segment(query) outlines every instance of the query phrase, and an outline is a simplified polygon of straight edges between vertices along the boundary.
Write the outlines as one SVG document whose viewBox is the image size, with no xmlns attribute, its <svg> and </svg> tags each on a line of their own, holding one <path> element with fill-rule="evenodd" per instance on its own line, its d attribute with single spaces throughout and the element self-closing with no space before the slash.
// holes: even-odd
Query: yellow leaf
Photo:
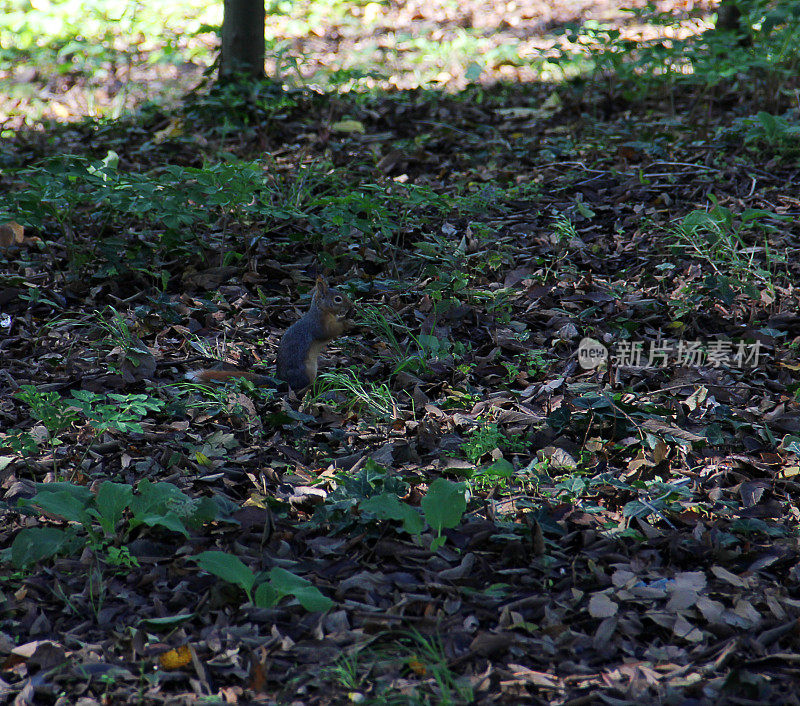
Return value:
<svg viewBox="0 0 800 706">
<path fill-rule="evenodd" d="M 364 126 L 360 121 L 354 120 L 343 120 L 331 125 L 331 130 L 335 132 L 346 133 L 357 133 L 364 134 L 365 130 Z"/>
<path fill-rule="evenodd" d="M 178 669 L 188 664 L 192 659 L 190 646 L 183 645 L 177 648 L 172 649 L 160 655 L 158 660 L 162 669 L 169 670 Z"/>
<path fill-rule="evenodd" d="M 561 108 L 562 104 L 561 98 L 557 92 L 553 92 L 544 102 L 540 107 L 541 110 L 548 113 L 552 113 Z"/>
<path fill-rule="evenodd" d="M 266 509 L 266 498 L 263 494 L 257 493 L 251 493 L 249 498 L 244 502 L 243 507 L 256 507 L 262 509 Z"/>
<path fill-rule="evenodd" d="M 53 113 L 59 118 L 65 119 L 70 117 L 71 113 L 69 109 L 61 103 L 53 102 L 50 107 L 51 107 Z"/>
<path fill-rule="evenodd" d="M 171 138 L 182 135 L 184 131 L 183 121 L 179 119 L 173 119 L 168 126 L 154 133 L 153 140 L 154 144 L 161 144 Z"/>
<path fill-rule="evenodd" d="M 363 13 L 364 22 L 369 24 L 373 23 L 380 18 L 383 12 L 383 6 L 376 2 L 371 2 L 365 6 Z"/>
<path fill-rule="evenodd" d="M 424 677 L 427 673 L 427 669 L 425 665 L 416 657 L 411 657 L 408 661 L 408 666 L 417 676 Z"/>
</svg>

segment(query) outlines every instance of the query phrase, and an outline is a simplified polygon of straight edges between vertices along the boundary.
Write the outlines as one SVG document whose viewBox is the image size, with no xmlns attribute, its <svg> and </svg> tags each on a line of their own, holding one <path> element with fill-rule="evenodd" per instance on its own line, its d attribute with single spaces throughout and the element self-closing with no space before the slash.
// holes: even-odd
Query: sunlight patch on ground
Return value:
<svg viewBox="0 0 800 706">
<path fill-rule="evenodd" d="M 387 6 L 379 3 L 352 3 L 339 0 L 274 1 L 267 4 L 267 74 L 286 85 L 338 91 L 432 87 L 456 91 L 471 83 L 561 81 L 597 68 L 597 54 L 615 41 L 644 43 L 667 39 L 679 40 L 707 29 L 714 3 L 679 0 L 659 3 L 656 10 L 674 15 L 674 25 L 652 24 L 621 8 L 629 2 L 575 0 L 557 3 L 515 0 L 506 3 L 442 0 L 412 0 Z M 48 120 L 67 121 L 85 118 L 114 118 L 151 100 L 169 106 L 198 84 L 217 56 L 218 40 L 215 29 L 221 22 L 221 3 L 208 0 L 181 0 L 157 11 L 141 0 L 36 0 L 35 4 L 15 0 L 0 20 L 0 122 L 7 133 Z"/>
</svg>

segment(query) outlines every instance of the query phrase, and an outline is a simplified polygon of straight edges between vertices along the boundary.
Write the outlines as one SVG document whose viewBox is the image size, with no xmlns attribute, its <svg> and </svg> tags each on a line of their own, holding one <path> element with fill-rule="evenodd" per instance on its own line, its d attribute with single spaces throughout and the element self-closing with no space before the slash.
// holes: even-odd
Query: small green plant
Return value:
<svg viewBox="0 0 800 706">
<path fill-rule="evenodd" d="M 644 481 L 639 489 L 639 497 L 625 504 L 622 511 L 625 518 L 633 518 L 637 517 L 646 518 L 654 515 L 668 522 L 666 515 L 675 515 L 687 511 L 687 506 L 698 505 L 694 490 L 681 481 L 673 482 L 664 482 L 660 480 Z"/>
<path fill-rule="evenodd" d="M 62 307 L 54 301 L 43 294 L 42 288 L 27 282 L 23 282 L 19 283 L 27 287 L 27 291 L 19 295 L 20 300 L 28 302 L 31 307 L 39 305 L 44 305 L 49 307 L 54 310 L 58 310 Z M 56 319 L 60 320 L 64 319 Z"/>
<path fill-rule="evenodd" d="M 507 370 L 507 377 L 506 381 L 509 385 L 515 383 L 524 373 L 529 377 L 534 378 L 539 375 L 546 369 L 547 361 L 545 357 L 547 351 L 540 349 L 535 349 L 516 356 L 511 360 L 504 360 L 500 361 L 501 365 Z"/>
<path fill-rule="evenodd" d="M 570 241 L 579 237 L 576 229 L 569 216 L 565 214 L 559 214 L 554 220 L 552 226 L 554 235 L 558 243 L 564 248 L 569 247 Z"/>
<path fill-rule="evenodd" d="M 442 233 L 433 233 L 428 235 L 426 240 L 421 240 L 414 243 L 418 257 L 422 263 L 423 275 L 431 277 L 425 288 L 438 310 L 460 304 L 467 297 L 470 279 L 466 262 L 466 243 L 464 239 L 459 240 L 452 237 L 456 235 L 455 227 L 446 223 Z"/>
<path fill-rule="evenodd" d="M 266 608 L 275 606 L 281 599 L 287 596 L 294 597 L 307 611 L 326 611 L 334 606 L 333 601 L 322 594 L 311 582 L 280 567 L 273 567 L 265 576 L 257 575 L 236 556 L 220 551 L 206 551 L 192 558 L 200 568 L 242 588 L 250 601 L 259 607 Z"/>
<path fill-rule="evenodd" d="M 771 269 L 779 260 L 770 249 L 767 235 L 776 228 L 770 221 L 783 220 L 782 216 L 760 209 L 747 209 L 737 216 L 728 208 L 723 206 L 711 195 L 713 207 L 707 211 L 695 210 L 688 213 L 674 231 L 681 245 L 698 256 L 709 265 L 712 271 L 706 283 L 714 294 L 727 303 L 732 302 L 736 291 L 742 291 L 750 297 L 757 299 L 760 295 L 759 285 L 772 292 L 774 288 Z M 744 238 L 754 231 L 764 233 L 764 246 L 759 248 L 746 243 Z"/>
<path fill-rule="evenodd" d="M 329 494 L 325 502 L 317 507 L 313 517 L 309 522 L 310 526 L 332 525 L 341 531 L 345 527 L 377 520 L 401 522 L 403 532 L 416 536 L 421 535 L 428 526 L 435 534 L 432 543 L 432 549 L 438 549 L 444 542 L 443 529 L 455 527 L 459 524 L 466 508 L 466 487 L 464 483 L 457 483 L 441 478 L 432 482 L 418 510 L 399 499 L 408 493 L 408 484 L 369 458 L 363 467 L 356 475 L 342 474 L 336 477 L 336 486 Z"/>
<path fill-rule="evenodd" d="M 32 417 L 42 423 L 47 431 L 46 443 L 52 453 L 54 470 L 57 476 L 59 469 L 56 448 L 63 444 L 62 435 L 83 417 L 85 421 L 82 438 L 86 448 L 74 468 L 73 475 L 77 473 L 86 457 L 92 440 L 105 431 L 115 430 L 124 433 L 144 433 L 140 422 L 149 412 L 162 410 L 164 402 L 144 394 L 133 394 L 123 395 L 111 392 L 106 396 L 84 390 L 73 390 L 71 398 L 64 398 L 54 392 L 41 392 L 31 385 L 23 385 L 14 397 L 28 404 Z M 40 441 L 27 431 L 11 430 L 2 441 L 25 458 L 38 452 Z"/>
<path fill-rule="evenodd" d="M 470 438 L 462 445 L 462 449 L 470 463 L 476 463 L 487 454 L 498 449 L 512 453 L 519 453 L 525 450 L 525 443 L 523 439 L 510 437 L 500 429 L 496 423 L 491 423 L 478 419 L 479 424 L 471 431 Z"/>
<path fill-rule="evenodd" d="M 441 357 L 451 355 L 454 360 L 462 358 L 469 350 L 468 344 L 438 337 L 433 334 L 414 334 L 410 328 L 401 321 L 395 312 L 388 307 L 380 307 L 367 305 L 362 308 L 361 316 L 365 324 L 374 330 L 380 332 L 382 340 L 386 342 L 394 359 L 393 375 L 405 370 L 419 372 L 427 369 L 431 361 Z"/>
<path fill-rule="evenodd" d="M 553 253 L 544 259 L 546 264 L 543 276 L 545 280 L 559 273 L 562 277 L 565 270 L 573 271 L 574 265 L 570 256 L 576 246 L 581 242 L 576 229 L 569 215 L 563 213 L 557 215 L 552 222 L 552 229 Z M 580 201 L 576 203 L 578 209 L 586 207 Z"/>
<path fill-rule="evenodd" d="M 252 400 L 270 401 L 276 398 L 276 390 L 268 386 L 255 384 L 245 378 L 233 378 L 223 383 L 209 383 L 179 382 L 174 387 L 179 392 L 173 404 L 177 410 L 198 410 L 209 416 L 225 415 L 239 424 L 252 428 L 256 421 L 253 414 Z"/>
<path fill-rule="evenodd" d="M 500 458 L 487 465 L 478 467 L 469 474 L 469 485 L 472 489 L 481 491 L 493 488 L 506 488 L 509 484 L 515 473 L 513 464 L 504 458 Z"/>
<path fill-rule="evenodd" d="M 358 503 L 360 510 L 369 514 L 380 520 L 393 520 L 402 522 L 404 531 L 415 536 L 421 534 L 427 524 L 435 534 L 430 548 L 435 551 L 444 544 L 445 538 L 442 533 L 443 529 L 456 527 L 460 523 L 466 507 L 466 486 L 462 483 L 457 483 L 439 478 L 432 483 L 421 503 L 422 515 L 412 507 L 400 501 L 396 495 L 388 493 L 374 495 Z"/>
<path fill-rule="evenodd" d="M 448 356 L 452 357 L 454 363 L 463 358 L 467 353 L 469 349 L 468 344 L 461 341 L 455 341 L 448 338 L 442 338 L 432 334 L 419 334 L 416 340 L 422 355 L 431 360 L 435 360 Z"/>
<path fill-rule="evenodd" d="M 183 444 L 188 454 L 199 466 L 210 467 L 217 465 L 229 456 L 230 451 L 238 447 L 240 443 L 233 434 L 220 431 L 217 431 L 203 438 L 202 443 L 186 442 Z"/>
<path fill-rule="evenodd" d="M 170 483 L 153 483 L 145 478 L 135 489 L 128 484 L 105 481 L 99 485 L 96 495 L 84 486 L 64 482 L 37 484 L 37 493 L 30 500 L 21 500 L 18 505 L 25 514 L 44 513 L 62 518 L 70 523 L 67 528 L 41 527 L 27 528 L 18 532 L 10 548 L 0 554 L 3 560 L 10 561 L 16 568 L 23 568 L 60 553 L 73 553 L 85 545 L 106 558 L 108 563 L 115 566 L 131 565 L 136 561 L 125 546 L 132 531 L 140 526 L 159 527 L 188 536 L 188 528 L 197 527 L 222 515 L 221 506 L 211 498 L 192 499 Z"/>
<path fill-rule="evenodd" d="M 544 349 L 529 349 L 518 356 L 519 365 L 525 368 L 529 376 L 534 378 L 544 372 L 547 368 L 549 361 L 547 357 L 549 352 Z"/>
<path fill-rule="evenodd" d="M 800 123 L 795 116 L 785 117 L 760 111 L 757 115 L 736 120 L 731 129 L 724 131 L 739 139 L 743 132 L 745 146 L 753 150 L 760 150 L 765 146 L 774 149 L 777 153 L 787 157 L 793 157 L 800 153 Z"/>
<path fill-rule="evenodd" d="M 337 395 L 341 395 L 345 398 L 340 402 L 335 402 L 336 406 L 348 413 L 356 410 L 378 419 L 389 420 L 397 417 L 397 406 L 388 384 L 378 383 L 362 382 L 356 372 L 352 370 L 342 370 L 321 374 L 314 383 L 313 390 L 313 398 L 315 402 Z"/>
<path fill-rule="evenodd" d="M 325 676 L 335 681 L 350 692 L 361 691 L 366 680 L 366 675 L 362 675 L 359 663 L 359 653 L 355 651 L 348 654 L 343 654 L 338 658 L 333 666 L 325 668 L 323 672 Z"/>
<path fill-rule="evenodd" d="M 386 306 L 363 305 L 360 309 L 360 316 L 364 324 L 372 330 L 377 331 L 381 340 L 386 343 L 395 358 L 396 365 L 393 375 L 404 369 L 420 369 L 425 362 L 422 358 L 411 351 L 411 347 L 407 340 L 413 340 L 411 329 L 403 323 L 395 311 Z"/>
<path fill-rule="evenodd" d="M 92 429 L 95 435 L 109 430 L 113 430 L 125 433 L 144 433 L 141 421 L 150 411 L 160 411 L 164 406 L 164 402 L 145 394 L 123 394 L 111 393 L 103 395 L 85 390 L 76 390 L 69 401 L 85 418 Z"/>
<path fill-rule="evenodd" d="M 132 332 L 125 318 L 115 309 L 109 306 L 104 312 L 95 312 L 96 323 L 105 333 L 103 342 L 107 348 L 122 351 L 122 360 L 136 368 L 141 366 L 141 356 L 151 356 L 150 352 Z"/>
<path fill-rule="evenodd" d="M 434 694 L 437 704 L 452 706 L 458 704 L 473 703 L 475 698 L 472 688 L 464 679 L 457 676 L 451 669 L 443 646 L 438 636 L 427 636 L 413 629 L 407 637 L 400 640 L 401 651 L 406 654 L 405 661 L 408 668 L 419 677 L 426 677 L 432 681 L 431 687 L 435 684 Z"/>
<path fill-rule="evenodd" d="M 382 494 L 390 494 L 397 497 L 405 495 L 408 491 L 408 484 L 395 474 L 391 474 L 383 467 L 372 459 L 367 459 L 363 467 L 355 474 L 343 473 L 336 476 L 334 486 L 326 498 L 326 502 L 318 506 L 309 522 L 310 526 L 334 525 L 338 530 L 342 530 L 347 526 L 353 524 L 355 507 L 363 500 Z"/>
<path fill-rule="evenodd" d="M 46 442 L 52 455 L 54 471 L 58 474 L 58 465 L 56 449 L 62 443 L 60 436 L 63 432 L 70 428 L 77 419 L 76 410 L 56 392 L 41 392 L 32 385 L 23 385 L 14 396 L 29 406 L 32 417 L 43 424 L 47 432 Z M 27 431 L 11 430 L 6 436 L 4 440 L 14 451 L 25 457 L 37 453 L 40 441 Z"/>
<path fill-rule="evenodd" d="M 499 288 L 494 290 L 482 289 L 472 289 L 472 297 L 475 302 L 486 308 L 487 315 L 493 316 L 497 323 L 503 324 L 507 324 L 511 322 L 513 313 L 513 305 L 510 296 L 513 290 L 510 288 Z"/>
</svg>

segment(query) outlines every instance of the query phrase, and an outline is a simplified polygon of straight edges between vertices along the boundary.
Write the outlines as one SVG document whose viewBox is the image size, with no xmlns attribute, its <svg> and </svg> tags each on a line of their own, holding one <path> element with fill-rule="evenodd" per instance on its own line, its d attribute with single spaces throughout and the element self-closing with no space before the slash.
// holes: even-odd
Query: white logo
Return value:
<svg viewBox="0 0 800 706">
<path fill-rule="evenodd" d="M 581 367 L 585 370 L 591 370 L 597 368 L 608 359 L 608 350 L 604 345 L 595 339 L 587 337 L 584 337 L 579 343 L 577 352 L 578 362 Z"/>
</svg>

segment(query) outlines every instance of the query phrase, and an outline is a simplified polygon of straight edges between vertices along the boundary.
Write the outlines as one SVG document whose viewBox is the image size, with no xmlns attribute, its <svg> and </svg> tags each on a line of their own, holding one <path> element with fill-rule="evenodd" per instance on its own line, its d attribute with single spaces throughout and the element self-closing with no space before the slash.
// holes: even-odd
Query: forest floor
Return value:
<svg viewBox="0 0 800 706">
<path fill-rule="evenodd" d="M 797 69 L 793 57 L 765 66 L 770 36 L 743 48 L 708 30 L 707 5 L 662 2 L 658 9 L 686 15 L 680 29 L 634 22 L 612 5 L 528 3 L 458 3 L 360 5 L 353 22 L 323 17 L 305 33 L 289 20 L 271 25 L 304 58 L 295 85 L 195 86 L 173 107 L 148 103 L 115 119 L 77 119 L 87 92 L 63 102 L 63 122 L 38 123 L 9 112 L 0 160 L 0 440 L 0 695 L 13 704 L 369 703 L 374 704 L 796 703 L 800 665 L 799 416 L 800 339 Z M 270 372 L 278 338 L 301 313 L 319 273 L 355 300 L 354 329 L 325 350 L 316 386 L 300 397 L 251 386 L 203 387 L 183 381 L 183 373 L 216 361 Z M 422 26 L 431 45 L 466 37 L 488 58 L 482 65 L 431 59 L 416 75 L 438 75 L 443 86 L 405 87 L 411 71 L 396 40 L 394 73 L 331 63 L 358 54 L 384 56 L 387 27 L 414 36 Z M 66 95 L 83 77 L 33 71 L 25 79 Z M 583 26 L 589 52 L 572 56 L 563 31 Z M 338 72 L 338 89 L 310 85 L 323 66 Z M 175 74 L 199 80 L 197 67 Z"/>
</svg>

